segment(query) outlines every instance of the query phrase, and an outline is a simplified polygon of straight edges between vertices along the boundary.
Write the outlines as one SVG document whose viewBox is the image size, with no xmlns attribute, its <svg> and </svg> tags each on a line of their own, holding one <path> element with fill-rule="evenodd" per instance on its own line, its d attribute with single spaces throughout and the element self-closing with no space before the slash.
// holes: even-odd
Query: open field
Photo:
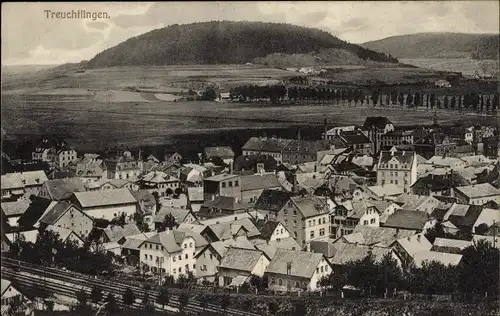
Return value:
<svg viewBox="0 0 500 316">
<path fill-rule="evenodd" d="M 499 74 L 499 60 L 476 60 L 468 58 L 436 58 L 434 59 L 399 59 L 403 63 L 413 65 L 419 67 L 440 71 L 462 72 L 463 75 L 474 75 L 475 73 L 482 74 L 485 72 L 494 76 Z"/>
<path fill-rule="evenodd" d="M 8 134 L 20 136 L 58 133 L 67 137 L 70 142 L 79 148 L 87 150 L 97 150 L 117 144 L 126 144 L 130 146 L 139 146 L 169 144 L 182 135 L 204 135 L 216 133 L 233 133 L 241 130 L 240 137 L 263 133 L 259 129 L 269 130 L 291 129 L 296 131 L 297 127 L 316 127 L 309 133 L 316 133 L 313 137 L 320 137 L 324 119 L 328 119 L 329 125 L 362 124 L 367 115 L 385 115 L 398 125 L 431 124 L 433 115 L 432 111 L 401 109 L 373 109 L 332 105 L 270 105 L 206 102 L 121 102 L 103 103 L 92 100 L 82 101 L 77 100 L 71 101 L 65 100 L 63 96 L 37 96 L 28 98 L 4 94 L 2 98 L 2 112 L 1 119 L 2 127 Z M 457 112 L 442 112 L 438 115 L 441 123 L 453 123 L 463 119 L 487 119 L 473 116 L 460 116 Z M 303 137 L 310 137 L 307 132 L 302 132 Z"/>
</svg>

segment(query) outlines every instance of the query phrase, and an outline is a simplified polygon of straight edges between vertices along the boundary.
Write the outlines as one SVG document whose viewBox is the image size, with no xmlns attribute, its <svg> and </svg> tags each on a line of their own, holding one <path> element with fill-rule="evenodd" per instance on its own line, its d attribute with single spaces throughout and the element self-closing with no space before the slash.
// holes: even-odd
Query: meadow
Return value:
<svg viewBox="0 0 500 316">
<path fill-rule="evenodd" d="M 463 75 L 470 75 L 487 73 L 494 76 L 498 76 L 499 70 L 499 60 L 476 60 L 468 58 L 436 58 L 434 59 L 399 59 L 403 63 L 413 65 L 419 67 L 440 71 L 462 72 Z"/>
</svg>

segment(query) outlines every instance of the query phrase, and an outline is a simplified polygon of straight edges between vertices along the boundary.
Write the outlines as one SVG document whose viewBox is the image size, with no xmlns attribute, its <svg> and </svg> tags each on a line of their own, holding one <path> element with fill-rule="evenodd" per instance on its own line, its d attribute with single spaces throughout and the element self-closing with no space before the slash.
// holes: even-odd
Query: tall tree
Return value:
<svg viewBox="0 0 500 316">
<path fill-rule="evenodd" d="M 135 296 L 133 292 L 130 288 L 127 287 L 124 292 L 122 299 L 123 303 L 127 305 L 132 305 L 135 301 Z"/>
<path fill-rule="evenodd" d="M 159 291 L 157 299 L 157 303 L 160 304 L 163 309 L 165 305 L 168 305 L 170 298 L 170 294 L 167 287 L 163 286 L 162 286 Z"/>
</svg>

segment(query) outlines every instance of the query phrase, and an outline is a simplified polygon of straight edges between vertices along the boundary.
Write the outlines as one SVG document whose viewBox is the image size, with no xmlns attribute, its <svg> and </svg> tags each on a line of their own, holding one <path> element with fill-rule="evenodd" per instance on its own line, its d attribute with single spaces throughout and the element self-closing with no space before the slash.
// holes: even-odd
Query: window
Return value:
<svg viewBox="0 0 500 316">
<path fill-rule="evenodd" d="M 372 218 L 370 221 L 371 224 L 374 224 L 375 222 L 375 218 Z"/>
<path fill-rule="evenodd" d="M 398 184 L 398 180 L 395 180 L 395 184 L 397 185 Z"/>
<path fill-rule="evenodd" d="M 193 269 L 196 269 L 196 265 L 194 263 L 193 265 Z"/>
<path fill-rule="evenodd" d="M 328 272 L 328 265 L 326 265 L 325 268 L 325 272 Z"/>
<path fill-rule="evenodd" d="M 393 172 L 391 170 L 390 174 L 391 178 L 393 176 Z"/>
<path fill-rule="evenodd" d="M 236 187 L 240 186 L 239 185 L 238 181 L 234 181 L 234 186 Z"/>
<path fill-rule="evenodd" d="M 182 272 L 182 268 L 180 266 L 178 269 L 179 274 L 180 273 Z"/>
<path fill-rule="evenodd" d="M 290 200 L 288 203 L 288 207 L 290 208 L 293 207 L 293 204 Z"/>
<path fill-rule="evenodd" d="M 320 267 L 320 272 L 323 272 L 323 267 L 324 266 Z"/>
<path fill-rule="evenodd" d="M 185 254 L 185 259 L 188 259 L 188 254 Z"/>
<path fill-rule="evenodd" d="M 189 271 L 189 266 L 187 263 L 185 266 L 185 270 L 188 271 Z"/>
<path fill-rule="evenodd" d="M 211 253 L 209 256 L 211 260 L 213 259 L 213 255 Z"/>
<path fill-rule="evenodd" d="M 233 182 L 231 181 L 228 182 L 228 187 L 232 187 L 233 186 Z"/>
<path fill-rule="evenodd" d="M 150 256 L 150 260 L 152 261 L 153 260 L 153 256 L 151 254 Z"/>
<path fill-rule="evenodd" d="M 282 279 L 278 279 L 278 283 L 279 285 L 283 285 L 283 280 Z"/>
<path fill-rule="evenodd" d="M 396 175 L 394 176 L 398 176 L 398 172 L 393 173 Z"/>
<path fill-rule="evenodd" d="M 326 217 L 323 217 L 322 222 L 324 225 L 326 222 Z"/>
<path fill-rule="evenodd" d="M 319 235 L 322 236 L 326 235 L 325 234 L 325 229 L 323 228 L 322 227 L 319 231 Z"/>
<path fill-rule="evenodd" d="M 159 245 L 156 245 L 156 250 L 159 250 Z"/>
<path fill-rule="evenodd" d="M 312 222 L 310 219 L 308 222 L 308 226 L 311 227 L 312 223 Z"/>
<path fill-rule="evenodd" d="M 151 244 L 150 244 L 149 245 L 151 250 L 153 245 Z"/>
<path fill-rule="evenodd" d="M 284 209 L 284 215 L 288 215 L 288 210 L 286 209 Z"/>
<path fill-rule="evenodd" d="M 176 262 L 176 258 L 177 257 L 173 256 L 173 262 Z"/>
<path fill-rule="evenodd" d="M 366 225 L 368 225 L 369 221 L 368 220 L 364 220 L 363 224 Z"/>
<path fill-rule="evenodd" d="M 293 222 L 293 227 L 296 227 L 297 226 L 297 222 L 295 219 Z"/>
<path fill-rule="evenodd" d="M 226 182 L 221 182 L 221 186 L 222 188 L 226 188 Z"/>
<path fill-rule="evenodd" d="M 316 224 L 316 220 L 315 219 L 311 220 L 313 221 L 313 226 L 317 225 Z"/>
<path fill-rule="evenodd" d="M 179 261 L 181 261 L 182 260 L 182 256 L 180 254 L 178 257 Z"/>
<path fill-rule="evenodd" d="M 271 284 L 272 284 L 276 283 L 276 279 L 274 278 L 271 279 Z"/>
<path fill-rule="evenodd" d="M 315 237 L 314 231 L 310 231 L 310 237 L 311 239 Z"/>
<path fill-rule="evenodd" d="M 189 247 L 192 248 L 193 247 L 192 243 L 189 243 Z"/>
<path fill-rule="evenodd" d="M 145 254 L 145 260 L 148 260 L 148 256 L 149 255 Z M 175 261 L 175 260 L 174 259 L 174 261 Z"/>
<path fill-rule="evenodd" d="M 205 265 L 203 265 L 203 271 L 207 271 L 207 266 Z"/>
<path fill-rule="evenodd" d="M 317 267 L 316 270 L 317 273 L 319 273 L 319 267 Z"/>
<path fill-rule="evenodd" d="M 298 237 L 297 232 L 294 232 L 294 237 L 297 238 Z"/>
<path fill-rule="evenodd" d="M 293 215 L 296 216 L 297 215 L 297 211 L 295 210 L 293 210 Z"/>
</svg>

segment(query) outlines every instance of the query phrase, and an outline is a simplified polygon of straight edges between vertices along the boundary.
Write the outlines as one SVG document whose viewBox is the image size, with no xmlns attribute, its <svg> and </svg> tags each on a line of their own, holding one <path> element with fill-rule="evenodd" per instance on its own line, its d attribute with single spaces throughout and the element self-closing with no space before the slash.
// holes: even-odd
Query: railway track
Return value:
<svg viewBox="0 0 500 316">
<path fill-rule="evenodd" d="M 39 276 L 38 281 L 45 279 L 45 284 L 52 283 L 47 287 L 55 293 L 76 297 L 76 293 L 81 287 L 89 294 L 93 287 L 98 287 L 105 293 L 112 293 L 120 301 L 126 288 L 130 288 L 134 293 L 137 299 L 143 299 L 146 290 L 138 286 L 119 283 L 106 280 L 98 279 L 83 274 L 45 267 L 25 262 L 21 262 L 19 267 L 19 261 L 7 258 L 2 258 L 2 266 L 8 268 L 19 268 L 19 272 L 2 269 L 5 274 L 15 278 L 20 282 L 23 281 L 28 284 L 32 283 L 33 279 L 23 275 L 21 272 L 29 273 L 35 276 Z M 197 315 L 198 313 L 207 311 L 230 316 L 260 316 L 257 314 L 228 308 L 224 311 L 220 306 L 211 303 L 206 306 L 202 306 L 198 300 L 191 299 L 185 309 L 185 311 L 190 314 Z M 175 308 L 179 308 L 179 295 L 171 294 L 168 305 Z M 158 295 L 156 291 L 148 290 L 150 301 L 156 302 Z M 75 286 L 64 285 L 56 281 L 66 282 Z M 62 290 L 58 289 L 62 286 Z M 71 293 L 68 292 L 71 288 Z"/>
</svg>

